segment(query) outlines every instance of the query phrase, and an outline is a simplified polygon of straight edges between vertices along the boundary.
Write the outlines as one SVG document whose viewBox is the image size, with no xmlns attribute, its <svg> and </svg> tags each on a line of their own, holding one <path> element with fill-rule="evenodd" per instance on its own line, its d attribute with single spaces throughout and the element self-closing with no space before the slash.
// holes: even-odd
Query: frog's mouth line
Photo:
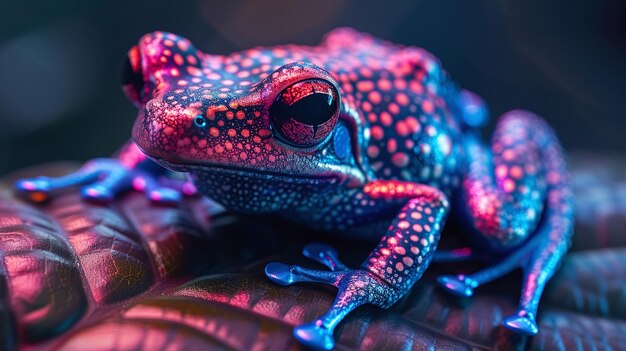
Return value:
<svg viewBox="0 0 626 351">
<path fill-rule="evenodd" d="M 173 164 L 161 158 L 153 158 L 156 162 L 172 170 L 185 172 L 196 171 L 193 173 L 209 173 L 231 175 L 239 177 L 243 177 L 270 180 L 277 180 L 281 182 L 296 183 L 306 183 L 310 184 L 329 183 L 333 184 L 340 182 L 340 177 L 336 175 L 309 175 L 295 174 L 255 169 L 249 169 L 232 166 L 209 164 L 196 165 L 192 164 L 183 166 Z"/>
</svg>

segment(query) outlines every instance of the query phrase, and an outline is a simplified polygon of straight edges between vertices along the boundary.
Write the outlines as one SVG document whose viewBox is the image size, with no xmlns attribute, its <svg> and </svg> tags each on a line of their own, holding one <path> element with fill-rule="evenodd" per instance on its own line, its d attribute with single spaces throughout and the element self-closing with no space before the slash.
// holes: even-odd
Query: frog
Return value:
<svg viewBox="0 0 626 351">
<path fill-rule="evenodd" d="M 265 265 L 265 275 L 276 284 L 285 285 L 307 282 L 333 285 L 338 291 L 326 314 L 294 328 L 293 337 L 312 348 L 327 350 L 335 347 L 333 333 L 338 324 L 356 308 L 368 304 L 388 309 L 407 294 L 433 262 L 483 260 L 487 265 L 474 273 L 438 276 L 437 282 L 443 290 L 462 298 L 473 296 L 474 290 L 518 268 L 524 273 L 516 312 L 502 319 L 502 325 L 518 334 L 530 336 L 538 333 L 536 317 L 541 294 L 567 252 L 573 231 L 573 197 L 563 150 L 555 133 L 543 118 L 522 109 L 504 113 L 498 120 L 490 143 L 482 141 L 481 130 L 490 118 L 488 105 L 477 95 L 460 87 L 433 54 L 422 48 L 397 44 L 346 27 L 330 31 L 318 46 L 290 45 L 258 47 L 225 55 L 203 53 L 184 37 L 161 31 L 146 34 L 128 51 L 122 72 L 122 90 L 139 111 L 132 130 L 132 138 L 114 157 L 91 160 L 74 172 L 64 176 L 21 179 L 14 184 L 17 193 L 39 203 L 70 187 L 79 186 L 84 200 L 108 204 L 128 189 L 143 192 L 154 203 L 176 205 L 184 196 L 198 193 L 235 212 L 273 215 L 351 240 L 378 243 L 358 268 L 351 268 L 341 262 L 335 248 L 318 242 L 304 247 L 302 254 L 328 268 L 323 270 L 277 262 Z M 451 250 L 437 249 L 445 224 L 452 219 L 459 221 L 470 246 Z"/>
</svg>

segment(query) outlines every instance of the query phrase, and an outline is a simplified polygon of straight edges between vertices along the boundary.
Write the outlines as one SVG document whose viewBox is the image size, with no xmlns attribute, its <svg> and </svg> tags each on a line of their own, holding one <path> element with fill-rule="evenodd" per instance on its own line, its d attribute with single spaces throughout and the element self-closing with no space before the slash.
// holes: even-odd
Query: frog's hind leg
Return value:
<svg viewBox="0 0 626 351">
<path fill-rule="evenodd" d="M 559 265 L 569 246 L 573 225 L 573 209 L 572 202 L 573 196 L 569 187 L 563 183 L 559 185 L 557 179 L 567 175 L 562 175 L 551 181 L 551 189 L 548 193 L 546 217 L 536 234 L 536 244 L 528 253 L 522 264 L 524 274 L 519 304 L 516 313 L 504 319 L 503 325 L 508 328 L 521 334 L 534 335 L 538 332 L 535 321 L 539 300 L 546 284 L 558 268 Z"/>
<path fill-rule="evenodd" d="M 568 246 L 572 231 L 573 205 L 566 167 L 558 141 L 549 127 L 538 117 L 525 111 L 513 111 L 502 118 L 495 133 L 492 148 L 495 167 L 491 167 L 491 154 L 475 137 L 469 136 L 466 143 L 470 169 L 464 180 L 463 189 L 468 214 L 476 231 L 476 240 L 498 256 L 503 258 L 492 266 L 470 275 L 444 276 L 439 278 L 440 285 L 448 291 L 461 296 L 471 296 L 474 288 L 504 275 L 520 266 L 524 272 L 521 297 L 517 312 L 502 322 L 506 327 L 521 334 L 532 335 L 537 334 L 537 327 L 534 319 L 541 294 L 546 283 L 555 271 Z"/>
</svg>

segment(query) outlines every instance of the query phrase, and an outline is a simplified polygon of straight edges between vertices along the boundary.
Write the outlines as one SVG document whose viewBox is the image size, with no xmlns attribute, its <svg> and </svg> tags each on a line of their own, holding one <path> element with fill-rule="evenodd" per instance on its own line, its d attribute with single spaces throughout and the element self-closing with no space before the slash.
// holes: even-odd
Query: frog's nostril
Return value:
<svg viewBox="0 0 626 351">
<path fill-rule="evenodd" d="M 194 118 L 194 124 L 199 127 L 202 128 L 203 128 L 207 125 L 206 120 L 203 116 L 199 115 Z"/>
</svg>

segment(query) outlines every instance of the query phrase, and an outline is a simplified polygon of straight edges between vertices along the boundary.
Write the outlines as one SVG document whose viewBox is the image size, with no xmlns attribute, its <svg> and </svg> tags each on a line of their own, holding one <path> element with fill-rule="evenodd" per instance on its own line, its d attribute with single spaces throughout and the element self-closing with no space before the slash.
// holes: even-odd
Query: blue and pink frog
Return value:
<svg viewBox="0 0 626 351">
<path fill-rule="evenodd" d="M 457 86 L 433 55 L 420 48 L 396 45 L 344 27 L 330 32 L 318 47 L 290 45 L 251 49 L 226 56 L 201 53 L 186 38 L 158 31 L 144 36 L 129 52 L 123 74 L 123 90 L 139 109 L 132 140 L 112 159 L 95 159 L 67 177 L 23 179 L 16 184 L 17 191 L 35 201 L 42 201 L 69 186 L 82 185 L 82 197 L 95 202 L 110 202 L 121 192 L 131 189 L 142 191 L 155 202 L 176 203 L 186 193 L 200 192 L 231 210 L 247 213 L 271 213 L 356 240 L 379 240 L 378 244 L 357 270 L 343 265 L 332 248 L 319 244 L 306 246 L 304 255 L 329 267 L 324 271 L 280 263 L 269 263 L 264 272 L 275 283 L 315 282 L 337 286 L 338 294 L 328 312 L 314 321 L 295 327 L 294 336 L 305 344 L 320 349 L 334 348 L 333 329 L 351 310 L 368 303 L 387 309 L 406 294 L 433 261 L 485 259 L 490 266 L 469 275 L 441 276 L 438 280 L 443 289 L 460 296 L 472 296 L 474 289 L 520 267 L 524 274 L 517 312 L 503 320 L 503 326 L 526 336 L 538 333 L 535 316 L 542 291 L 568 249 L 573 225 L 572 193 L 561 147 L 551 128 L 539 117 L 523 110 L 510 111 L 499 119 L 490 146 L 481 142 L 478 129 L 488 118 L 487 108 L 478 96 Z M 472 248 L 449 251 L 435 251 L 449 214 L 462 222 Z M 187 173 L 187 180 L 161 180 L 173 171 Z"/>
</svg>

